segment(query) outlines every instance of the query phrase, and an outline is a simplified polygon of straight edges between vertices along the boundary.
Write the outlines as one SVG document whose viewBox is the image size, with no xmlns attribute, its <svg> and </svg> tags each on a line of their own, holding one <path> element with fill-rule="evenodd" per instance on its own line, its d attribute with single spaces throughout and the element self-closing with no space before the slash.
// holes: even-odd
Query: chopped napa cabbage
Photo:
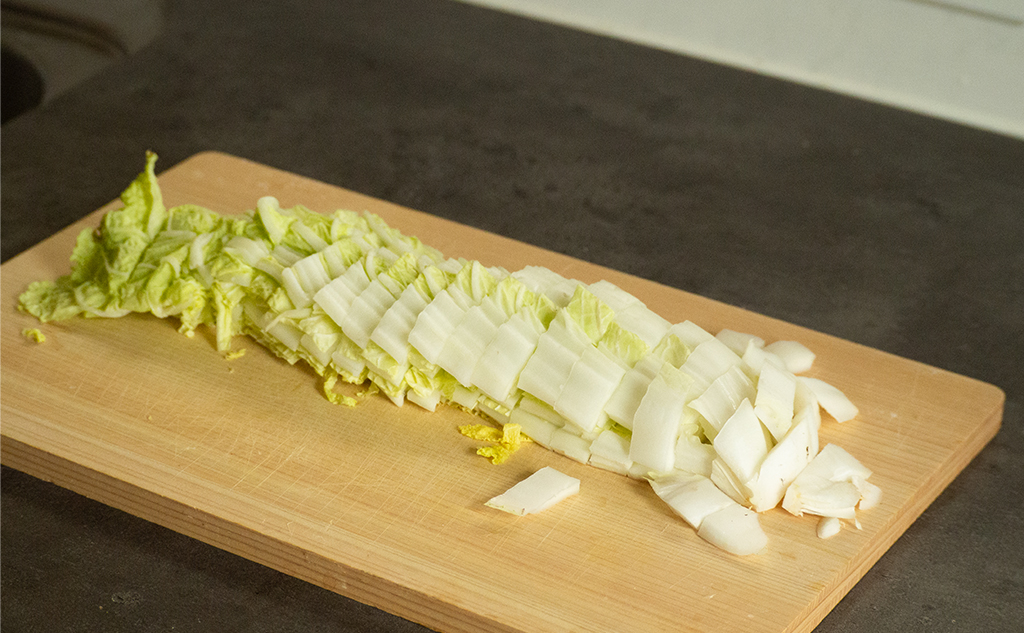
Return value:
<svg viewBox="0 0 1024 633">
<path fill-rule="evenodd" d="M 503 425 L 500 431 L 493 426 L 481 424 L 467 425 L 460 426 L 458 429 L 461 434 L 476 440 L 487 442 L 490 444 L 477 449 L 477 454 L 486 457 L 494 464 L 501 464 L 520 448 L 524 439 L 519 424 L 509 423 Z"/>
<path fill-rule="evenodd" d="M 767 455 L 769 448 L 762 424 L 757 417 L 749 400 L 744 400 L 733 414 L 725 423 L 715 437 L 713 443 L 714 448 L 723 461 L 739 479 L 741 483 L 746 484 L 754 479 L 761 464 Z"/>
<path fill-rule="evenodd" d="M 325 396 L 330 402 L 351 407 L 357 406 L 358 402 L 355 398 L 333 391 L 338 379 L 338 375 L 333 372 L 329 372 L 325 377 L 322 385 Z"/>
<path fill-rule="evenodd" d="M 388 226 L 378 215 L 341 210 L 325 216 L 300 206 L 283 209 L 277 199 L 266 196 L 242 216 L 226 217 L 192 204 L 166 209 L 154 172 L 155 155 L 147 154 L 146 168 L 121 195 L 123 207 L 105 215 L 98 229 L 81 232 L 71 254 L 71 273 L 57 280 L 31 283 L 21 296 L 18 308 L 45 322 L 78 316 L 115 317 L 136 311 L 177 318 L 185 335 L 204 325 L 215 328 L 217 348 L 226 360 L 242 356 L 230 350 L 233 337 L 245 333 L 289 363 L 306 362 L 321 378 L 325 399 L 352 407 L 368 394 L 381 393 L 398 406 L 408 400 L 432 412 L 442 402 L 493 421 L 488 425 L 464 425 L 459 431 L 487 444 L 476 451 L 496 464 L 507 460 L 529 439 L 573 460 L 632 477 L 650 479 L 655 491 L 708 540 L 738 555 L 759 551 L 766 540 L 753 513 L 781 505 L 790 512 L 822 514 L 821 534 L 834 535 L 840 518 L 856 522 L 856 513 L 879 504 L 882 489 L 867 481 L 870 471 L 833 444 L 819 451 L 820 408 L 842 423 L 858 413 L 844 393 L 819 379 L 793 373 L 810 370 L 814 355 L 797 341 L 780 341 L 767 346 L 760 337 L 724 329 L 715 336 L 689 320 L 673 325 L 624 290 L 606 281 L 587 285 L 544 268 L 528 267 L 512 273 L 461 259 L 444 259 L 438 251 Z M 354 398 L 334 390 L 338 381 L 370 385 Z M 575 489 L 562 479 L 553 498 L 544 485 L 544 502 Z M 25 330 L 27 336 L 43 341 L 39 330 Z"/>
<path fill-rule="evenodd" d="M 758 417 L 776 440 L 780 440 L 790 428 L 793 419 L 796 384 L 796 377 L 788 371 L 778 367 L 772 363 L 764 363 L 758 377 L 756 396 L 754 402 L 754 410 Z"/>
<path fill-rule="evenodd" d="M 866 481 L 873 473 L 845 450 L 834 444 L 827 444 L 797 476 L 788 488 L 781 506 L 792 514 L 799 516 L 805 513 L 828 517 L 855 520 L 857 507 L 865 498 L 870 506 L 877 503 L 879 492 L 877 487 Z"/>
<path fill-rule="evenodd" d="M 739 332 L 727 328 L 719 331 L 714 337 L 718 339 L 738 355 L 742 356 L 749 344 L 761 348 L 765 347 L 765 341 L 756 335 Z"/>
<path fill-rule="evenodd" d="M 529 437 L 530 439 L 544 447 L 549 448 L 552 435 L 560 426 L 532 413 L 521 407 L 517 407 L 511 411 L 509 418 L 510 423 L 517 424 L 521 429 L 522 433 Z"/>
<path fill-rule="evenodd" d="M 855 417 L 858 413 L 858 409 L 844 393 L 834 386 L 820 379 L 803 376 L 796 379 L 811 390 L 823 409 L 828 413 L 838 422 L 842 423 Z"/>
<path fill-rule="evenodd" d="M 580 282 L 566 278 L 544 267 L 528 266 L 512 273 L 515 278 L 523 283 L 532 291 L 546 297 L 558 308 L 564 307 L 570 300 Z"/>
<path fill-rule="evenodd" d="M 786 369 L 795 374 L 799 374 L 810 370 L 816 357 L 812 351 L 802 344 L 797 341 L 777 341 L 765 346 L 765 351 L 770 352 L 774 354 L 781 359 Z"/>
<path fill-rule="evenodd" d="M 478 304 L 494 292 L 499 281 L 494 271 L 487 268 L 477 261 L 471 261 L 457 273 L 450 284 L 462 290 L 474 304 Z"/>
<path fill-rule="evenodd" d="M 584 351 L 590 347 L 590 343 L 585 333 L 575 320 L 566 315 L 564 311 L 560 311 L 545 332 L 540 336 L 535 350 L 520 374 L 517 388 L 552 406 L 556 403 L 575 363 L 582 357 Z"/>
<path fill-rule="evenodd" d="M 548 448 L 564 456 L 579 462 L 586 465 L 590 460 L 591 455 L 590 448 L 593 440 L 586 439 L 575 433 L 563 427 L 552 432 L 549 442 Z"/>
<path fill-rule="evenodd" d="M 610 307 L 588 290 L 585 285 L 579 284 L 576 288 L 572 297 L 562 312 L 572 318 L 592 343 L 597 343 L 604 335 L 609 326 L 613 323 L 615 313 Z"/>
<path fill-rule="evenodd" d="M 741 556 L 755 554 L 764 549 L 768 542 L 767 536 L 761 528 L 756 513 L 738 504 L 732 504 L 705 517 L 698 531 L 698 536 L 733 554 Z"/>
<path fill-rule="evenodd" d="M 639 299 L 612 283 L 606 280 L 600 280 L 587 286 L 589 292 L 606 304 L 616 313 L 623 311 L 635 305 L 643 305 Z"/>
<path fill-rule="evenodd" d="M 644 304 L 637 302 L 616 313 L 615 320 L 621 327 L 636 334 L 650 347 L 655 347 L 669 331 L 671 326 L 670 322 L 648 308 Z"/>
<path fill-rule="evenodd" d="M 633 464 L 629 456 L 630 441 L 628 437 L 621 434 L 612 428 L 608 428 L 601 432 L 591 444 L 590 449 L 591 454 L 589 464 L 610 471 L 628 475 Z"/>
<path fill-rule="evenodd" d="M 26 338 L 38 344 L 44 343 L 46 340 L 45 334 L 37 328 L 26 328 L 22 330 L 22 335 Z"/>
<path fill-rule="evenodd" d="M 701 395 L 690 402 L 689 406 L 698 412 L 707 424 L 704 429 L 709 438 L 713 439 L 721 429 L 729 418 L 734 414 L 742 402 L 753 400 L 758 394 L 753 381 L 737 366 L 733 366 L 714 381 Z"/>
<path fill-rule="evenodd" d="M 693 322 L 687 320 L 671 326 L 667 332 L 674 335 L 685 345 L 690 349 L 695 349 L 698 345 L 714 338 L 714 336 Z"/>
<path fill-rule="evenodd" d="M 711 480 L 701 475 L 679 471 L 675 471 L 664 475 L 650 477 L 648 480 L 655 493 L 662 499 L 680 516 L 695 529 L 699 529 L 706 517 L 734 503 L 731 499 L 715 486 Z"/>
<path fill-rule="evenodd" d="M 264 196 L 257 201 L 257 217 L 273 247 L 279 245 L 287 234 L 290 224 L 297 219 L 292 216 L 288 216 L 283 213 L 280 204 L 276 198 L 269 196 Z"/>
<path fill-rule="evenodd" d="M 687 357 L 681 368 L 686 373 L 693 377 L 703 384 L 708 385 L 727 371 L 731 367 L 737 365 L 742 362 L 739 356 L 718 339 L 711 338 L 697 345 Z"/>
<path fill-rule="evenodd" d="M 618 359 L 628 367 L 632 367 L 647 354 L 650 348 L 643 338 L 621 326 L 618 322 L 611 322 L 597 343 L 597 347 L 611 357 Z"/>
<path fill-rule="evenodd" d="M 700 438 L 695 435 L 681 433 L 675 448 L 674 469 L 710 477 L 712 472 L 712 464 L 717 456 L 713 446 L 702 442 Z"/>
<path fill-rule="evenodd" d="M 581 357 L 572 367 L 564 386 L 553 405 L 554 409 L 586 436 L 591 436 L 607 426 L 609 419 L 604 407 L 626 372 L 626 367 L 617 362 L 598 348 L 590 347 L 584 350 Z"/>
<path fill-rule="evenodd" d="M 502 494 L 492 498 L 486 502 L 487 506 L 520 516 L 540 512 L 569 497 L 578 493 L 580 489 L 580 480 L 564 474 L 550 467 L 543 467 Z"/>
<path fill-rule="evenodd" d="M 72 273 L 54 282 L 39 282 L 32 284 L 20 302 L 20 308 L 44 322 L 68 318 L 83 313 L 93 316 L 112 317 L 122 316 L 130 311 L 123 307 L 126 286 L 144 252 L 166 222 L 167 214 L 154 170 L 156 154 L 147 153 L 146 168 L 120 196 L 124 206 L 120 209 L 107 213 L 96 231 L 86 230 L 79 234 L 72 256 Z"/>
<path fill-rule="evenodd" d="M 479 356 L 470 381 L 488 396 L 498 401 L 506 401 L 512 396 L 518 384 L 522 372 L 534 353 L 540 338 L 544 330 L 544 326 L 533 311 L 526 306 L 500 326 L 491 341 Z"/>
<path fill-rule="evenodd" d="M 629 456 L 632 461 L 643 465 L 653 472 L 660 473 L 671 471 L 674 467 L 675 449 L 679 434 L 680 423 L 686 403 L 685 397 L 686 391 L 678 382 L 682 378 L 675 372 L 661 371 L 651 382 L 636 411 L 632 424 L 632 436 Z"/>
<path fill-rule="evenodd" d="M 471 380 L 478 360 L 497 333 L 500 327 L 509 319 L 508 315 L 495 303 L 488 298 L 479 304 L 468 309 L 461 320 L 455 327 L 445 342 L 438 356 L 437 364 L 451 374 L 464 386 L 472 386 Z"/>
<path fill-rule="evenodd" d="M 636 411 L 652 380 L 657 376 L 665 362 L 653 353 L 649 353 L 640 359 L 633 367 L 626 371 L 621 380 L 605 404 L 605 411 L 611 419 L 628 430 L 633 428 L 633 421 Z"/>
<path fill-rule="evenodd" d="M 690 355 L 691 350 L 675 333 L 668 332 L 653 350 L 653 353 L 674 367 L 681 369 Z"/>
</svg>

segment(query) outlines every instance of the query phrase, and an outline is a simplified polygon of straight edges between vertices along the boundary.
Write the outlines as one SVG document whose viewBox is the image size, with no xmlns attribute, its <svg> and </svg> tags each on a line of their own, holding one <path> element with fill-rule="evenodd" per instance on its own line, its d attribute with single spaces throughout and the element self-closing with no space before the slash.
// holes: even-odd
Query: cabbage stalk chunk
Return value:
<svg viewBox="0 0 1024 633">
<path fill-rule="evenodd" d="M 121 194 L 122 207 L 105 215 L 98 229 L 82 231 L 71 254 L 72 273 L 57 280 L 33 282 L 20 296 L 19 308 L 44 323 L 78 316 L 112 318 L 135 312 L 175 318 L 187 336 L 203 325 L 215 329 L 217 349 L 230 359 L 233 338 L 245 334 L 290 363 L 306 362 L 322 377 L 325 396 L 331 402 L 354 404 L 354 399 L 334 391 L 336 383 L 369 384 L 399 407 L 408 402 L 429 410 L 448 404 L 478 415 L 507 431 L 515 429 L 542 446 L 581 463 L 649 482 L 656 493 L 704 539 L 739 556 L 761 551 L 768 542 L 756 515 L 781 506 L 792 514 L 825 517 L 817 532 L 823 537 L 835 536 L 839 520 L 857 521 L 857 513 L 880 503 L 881 489 L 867 481 L 872 472 L 836 445 L 818 449 L 822 409 L 840 423 L 856 418 L 859 410 L 839 388 L 810 375 L 816 355 L 803 344 L 722 328 L 715 335 L 692 321 L 670 322 L 609 281 L 585 283 L 533 265 L 513 272 L 449 256 L 388 225 L 376 214 L 339 210 L 324 215 L 299 206 L 284 209 L 276 198 L 264 196 L 243 216 L 224 216 L 192 204 L 166 208 L 154 170 L 156 155 L 148 152 L 144 170 Z M 579 490 L 579 482 L 547 468 L 487 504 L 520 514 L 538 511 Z M 502 447 L 501 462 L 520 445 Z"/>
<path fill-rule="evenodd" d="M 579 492 L 580 488 L 580 480 L 565 474 L 547 465 L 516 484 L 503 493 L 487 501 L 484 505 L 519 516 L 538 513 Z"/>
</svg>

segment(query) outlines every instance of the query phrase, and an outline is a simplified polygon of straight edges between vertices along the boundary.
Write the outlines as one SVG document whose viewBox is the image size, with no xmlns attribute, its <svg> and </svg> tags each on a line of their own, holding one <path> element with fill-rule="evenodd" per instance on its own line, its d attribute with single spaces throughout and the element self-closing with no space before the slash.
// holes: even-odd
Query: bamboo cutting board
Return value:
<svg viewBox="0 0 1024 633">
<path fill-rule="evenodd" d="M 246 355 L 230 362 L 216 352 L 211 332 L 202 330 L 191 340 L 177 333 L 174 321 L 138 315 L 115 320 L 79 319 L 40 326 L 47 341 L 38 345 L 20 334 L 37 323 L 16 310 L 17 297 L 30 281 L 63 275 L 75 237 L 113 203 L 2 266 L 2 463 L 292 575 L 442 631 L 742 631 L 774 633 L 811 630 L 998 431 L 1005 396 L 996 387 L 766 317 L 224 154 L 204 152 L 159 176 L 167 205 L 192 202 L 226 213 L 243 212 L 264 194 L 326 212 L 339 208 L 374 211 L 405 234 L 415 235 L 450 255 L 514 269 L 533 263 L 587 282 L 608 278 L 673 322 L 689 319 L 713 332 L 725 327 L 773 339 L 798 339 L 819 355 L 811 374 L 839 386 L 861 408 L 859 417 L 840 426 L 825 415 L 820 439 L 840 444 L 871 469 L 884 494 L 880 507 L 860 514 L 862 530 L 848 527 L 830 540 L 817 539 L 815 517 L 792 517 L 780 508 L 760 515 L 770 546 L 757 556 L 738 558 L 704 543 L 641 482 L 578 464 L 532 444 L 498 467 L 475 455 L 476 444 L 455 430 L 473 418 L 450 408 L 430 414 L 410 404 L 400 409 L 381 396 L 366 398 L 356 409 L 332 405 L 319 394 L 319 381 L 309 368 L 288 365 L 241 338 Z M 483 506 L 485 501 L 546 464 L 582 480 L 581 493 L 538 515 L 515 517 Z"/>
</svg>

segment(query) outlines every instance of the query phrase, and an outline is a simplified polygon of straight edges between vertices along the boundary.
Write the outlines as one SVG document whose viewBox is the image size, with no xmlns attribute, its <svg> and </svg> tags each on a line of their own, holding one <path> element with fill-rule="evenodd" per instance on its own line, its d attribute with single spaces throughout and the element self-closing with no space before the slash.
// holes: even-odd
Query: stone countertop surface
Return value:
<svg viewBox="0 0 1024 633">
<path fill-rule="evenodd" d="M 1002 430 L 819 625 L 819 632 L 1010 631 L 1024 621 L 1024 355 L 1024 142 L 698 60 L 461 4 L 441 1 L 264 3 L 167 1 L 164 31 L 153 43 L 42 107 L 2 127 L 2 258 L 6 260 L 117 196 L 139 170 L 145 149 L 158 151 L 164 169 L 202 150 L 224 151 L 627 272 L 998 385 L 1007 395 Z M 414 631 L 423 627 L 318 588 L 4 467 L 2 471 L 0 625 L 4 631 Z"/>
</svg>

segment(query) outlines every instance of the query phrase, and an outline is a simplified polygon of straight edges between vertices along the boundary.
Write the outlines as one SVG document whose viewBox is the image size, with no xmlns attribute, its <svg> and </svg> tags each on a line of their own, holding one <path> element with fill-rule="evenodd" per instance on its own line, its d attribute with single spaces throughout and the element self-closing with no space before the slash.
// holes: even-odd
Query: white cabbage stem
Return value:
<svg viewBox="0 0 1024 633">
<path fill-rule="evenodd" d="M 569 497 L 578 493 L 580 489 L 580 480 L 572 477 L 550 467 L 544 467 L 501 494 L 488 500 L 485 505 L 502 511 L 521 516 L 540 512 Z"/>
</svg>

